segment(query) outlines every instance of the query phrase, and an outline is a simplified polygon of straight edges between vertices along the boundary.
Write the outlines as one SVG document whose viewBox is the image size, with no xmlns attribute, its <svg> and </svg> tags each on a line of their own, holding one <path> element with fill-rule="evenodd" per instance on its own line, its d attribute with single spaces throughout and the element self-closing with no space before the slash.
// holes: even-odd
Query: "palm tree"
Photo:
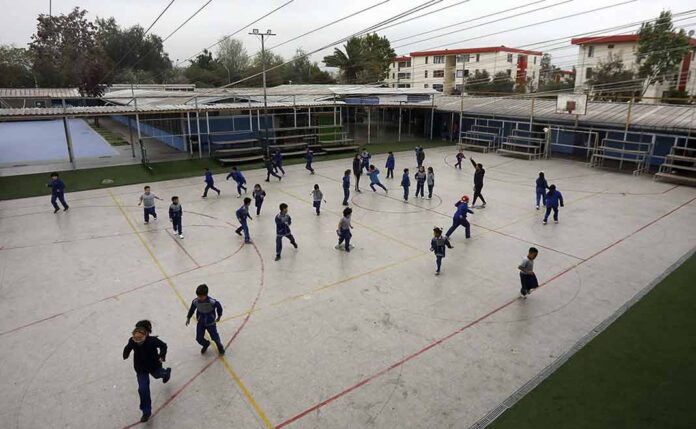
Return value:
<svg viewBox="0 0 696 429">
<path fill-rule="evenodd" d="M 362 44 L 360 38 L 350 38 L 344 46 L 345 52 L 335 47 L 333 55 L 325 56 L 323 60 L 326 66 L 339 68 L 341 70 L 342 80 L 346 83 L 358 83 L 358 76 L 364 67 L 364 54 Z"/>
</svg>

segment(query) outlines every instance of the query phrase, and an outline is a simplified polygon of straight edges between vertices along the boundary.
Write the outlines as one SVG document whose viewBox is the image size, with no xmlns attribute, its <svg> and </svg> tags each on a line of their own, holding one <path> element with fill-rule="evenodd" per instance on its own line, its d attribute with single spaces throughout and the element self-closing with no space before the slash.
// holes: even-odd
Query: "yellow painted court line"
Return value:
<svg viewBox="0 0 696 429">
<path fill-rule="evenodd" d="M 266 308 L 275 307 L 283 304 L 289 302 L 304 298 L 334 287 L 347 283 L 353 280 L 401 265 L 412 260 L 426 255 L 426 253 L 422 253 L 411 257 L 364 272 L 350 276 L 341 280 L 321 286 L 304 293 L 284 298 L 280 300 L 270 304 L 266 307 L 258 307 L 252 311 L 251 309 L 222 319 L 219 323 L 223 323 L 227 321 L 243 317 L 251 313 L 255 313 Z"/>
<path fill-rule="evenodd" d="M 158 268 L 172 290 L 176 295 L 184 309 L 188 310 L 188 305 L 176 288 L 167 272 L 164 269 L 161 263 L 140 233 L 136 228 L 118 200 L 116 199 L 111 190 L 107 190 L 109 194 L 132 230 L 138 238 L 149 254 L 152 260 Z M 267 428 L 272 429 L 274 428 L 267 416 L 263 411 L 242 381 L 232 368 L 224 356 L 220 356 L 219 358 L 230 375 L 244 395 L 249 403 L 264 423 Z"/>
<path fill-rule="evenodd" d="M 371 227 L 356 221 L 351 220 L 351 222 L 376 234 L 387 239 L 398 243 L 404 246 L 423 254 L 428 254 L 425 252 L 421 249 L 403 241 L 383 233 L 380 231 Z M 281 189 L 279 191 L 296 199 L 306 204 L 312 206 L 305 199 L 293 193 Z M 342 213 L 338 213 L 329 209 L 322 209 L 325 211 L 333 214 L 341 218 Z"/>
</svg>

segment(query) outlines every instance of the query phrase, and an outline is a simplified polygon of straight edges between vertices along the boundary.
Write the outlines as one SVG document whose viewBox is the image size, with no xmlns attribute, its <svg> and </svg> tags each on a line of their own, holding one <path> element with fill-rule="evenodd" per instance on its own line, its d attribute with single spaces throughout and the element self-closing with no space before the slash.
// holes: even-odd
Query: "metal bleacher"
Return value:
<svg viewBox="0 0 696 429">
<path fill-rule="evenodd" d="M 683 138 L 679 138 L 672 147 L 669 154 L 665 155 L 665 161 L 660 165 L 659 170 L 654 177 L 658 179 L 683 184 L 696 185 L 696 139 Z"/>
<path fill-rule="evenodd" d="M 230 131 L 214 132 L 208 133 L 208 140 L 211 146 L 210 151 L 211 157 L 222 163 L 248 162 L 263 159 L 263 153 L 262 149 L 258 144 L 260 139 L 252 137 L 254 132 L 250 130 L 245 130 L 241 131 Z"/>
<path fill-rule="evenodd" d="M 541 158 L 545 152 L 545 144 L 546 140 L 544 132 L 537 132 L 521 129 L 514 129 L 510 135 L 505 137 L 497 151 L 501 155 L 519 156 L 529 159 Z"/>
<path fill-rule="evenodd" d="M 485 153 L 496 148 L 501 132 L 500 128 L 496 127 L 477 125 L 473 125 L 470 130 L 459 133 L 461 141 L 458 146 L 463 149 L 479 150 Z"/>
<path fill-rule="evenodd" d="M 622 169 L 624 163 L 633 163 L 637 167 L 632 171 L 633 175 L 638 175 L 648 170 L 648 160 L 652 151 L 653 146 L 653 142 L 638 142 L 607 138 L 604 138 L 599 145 L 595 147 L 589 163 L 589 167 L 604 167 L 607 160 L 612 161 L 618 164 L 619 169 Z"/>
</svg>

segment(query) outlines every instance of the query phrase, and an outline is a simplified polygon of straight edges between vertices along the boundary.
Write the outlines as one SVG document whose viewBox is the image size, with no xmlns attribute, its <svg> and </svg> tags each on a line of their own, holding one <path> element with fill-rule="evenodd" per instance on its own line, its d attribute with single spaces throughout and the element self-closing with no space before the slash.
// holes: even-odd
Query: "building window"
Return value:
<svg viewBox="0 0 696 429">
<path fill-rule="evenodd" d="M 433 59 L 433 64 L 440 64 L 445 63 L 445 56 L 434 56 Z"/>
<path fill-rule="evenodd" d="M 608 47 L 608 49 L 613 49 L 614 48 L 614 44 L 609 44 Z"/>
<path fill-rule="evenodd" d="M 591 67 L 587 67 L 589 68 L 586 68 L 586 79 L 591 79 L 593 75 L 593 69 Z"/>
<path fill-rule="evenodd" d="M 428 78 L 428 70 L 425 70 L 424 73 L 424 77 L 427 78 Z"/>
<path fill-rule="evenodd" d="M 479 62 L 480 60 L 480 54 L 476 54 L 476 62 Z"/>
<path fill-rule="evenodd" d="M 537 58 L 535 55 L 533 58 L 533 64 L 536 64 L 537 62 Z"/>
<path fill-rule="evenodd" d="M 412 86 L 409 84 L 400 84 L 399 83 L 398 88 L 409 88 Z"/>
<path fill-rule="evenodd" d="M 411 74 L 409 73 L 398 73 L 398 79 L 409 79 L 411 78 Z"/>
<path fill-rule="evenodd" d="M 443 91 L 443 85 L 441 84 L 433 84 L 432 87 L 435 90 L 441 92 Z"/>
<path fill-rule="evenodd" d="M 425 57 L 425 64 L 428 64 L 428 58 L 430 57 L 426 56 Z"/>
<path fill-rule="evenodd" d="M 464 77 L 464 70 L 456 70 L 456 76 L 457 78 L 461 78 Z"/>
<path fill-rule="evenodd" d="M 511 69 L 507 69 L 506 72 L 508 77 L 511 77 L 511 71 L 512 71 Z"/>
<path fill-rule="evenodd" d="M 395 79 L 395 73 L 392 73 L 392 79 Z"/>
<path fill-rule="evenodd" d="M 593 57 L 594 55 L 594 46 L 588 46 L 588 55 L 586 56 L 590 57 Z"/>
<path fill-rule="evenodd" d="M 470 60 L 470 55 L 468 54 L 464 54 L 460 55 L 457 55 L 456 58 L 456 62 L 458 63 L 462 63 L 469 62 Z"/>
<path fill-rule="evenodd" d="M 427 84 L 428 83 L 424 84 L 424 88 L 428 88 L 430 86 Z"/>
<path fill-rule="evenodd" d="M 507 62 L 512 63 L 513 59 L 513 55 L 512 53 L 508 53 L 507 56 Z"/>
<path fill-rule="evenodd" d="M 444 70 L 434 70 L 433 73 L 433 77 L 436 78 L 443 78 L 444 76 Z"/>
</svg>

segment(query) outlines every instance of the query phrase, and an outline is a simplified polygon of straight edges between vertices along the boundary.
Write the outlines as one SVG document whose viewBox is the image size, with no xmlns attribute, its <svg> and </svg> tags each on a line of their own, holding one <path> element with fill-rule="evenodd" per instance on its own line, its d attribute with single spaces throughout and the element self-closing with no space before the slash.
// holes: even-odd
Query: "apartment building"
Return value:
<svg viewBox="0 0 696 429">
<path fill-rule="evenodd" d="M 575 84 L 575 92 L 582 92 L 589 89 L 588 82 L 592 77 L 600 63 L 608 62 L 611 58 L 623 60 L 624 69 L 638 71 L 639 65 L 636 60 L 636 53 L 638 49 L 639 35 L 632 34 L 630 35 L 614 35 L 576 38 L 571 40 L 572 45 L 578 45 L 577 70 Z M 692 50 L 685 55 L 676 72 L 661 84 L 650 85 L 645 93 L 645 97 L 661 97 L 665 91 L 672 89 L 687 91 L 691 94 L 696 93 L 696 56 Z M 690 39 L 692 45 L 696 46 L 696 39 Z M 643 102 L 658 101 L 647 99 Z"/>
<path fill-rule="evenodd" d="M 501 46 L 495 47 L 470 48 L 413 52 L 408 56 L 396 57 L 389 70 L 389 74 L 385 82 L 392 87 L 430 88 L 446 94 L 460 94 L 468 77 L 475 75 L 476 71 L 482 72 L 486 70 L 491 77 L 500 72 L 504 72 L 514 80 L 520 79 L 525 81 L 528 90 L 538 88 L 539 75 L 542 52 L 518 49 Z"/>
</svg>

